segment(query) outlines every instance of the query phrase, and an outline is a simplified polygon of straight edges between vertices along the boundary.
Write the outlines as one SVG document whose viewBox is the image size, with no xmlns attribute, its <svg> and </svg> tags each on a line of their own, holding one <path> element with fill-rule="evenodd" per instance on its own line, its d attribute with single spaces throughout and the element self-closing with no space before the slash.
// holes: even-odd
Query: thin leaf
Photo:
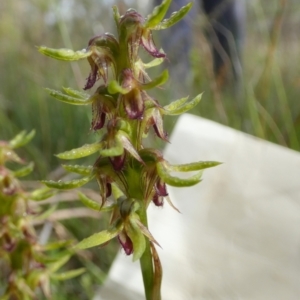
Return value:
<svg viewBox="0 0 300 300">
<path fill-rule="evenodd" d="M 201 171 L 194 175 L 188 178 L 181 178 L 170 175 L 170 174 L 163 165 L 162 163 L 157 163 L 156 167 L 157 169 L 158 174 L 163 181 L 167 184 L 176 187 L 187 187 L 192 186 L 200 182 L 201 181 L 202 171 Z"/>
<path fill-rule="evenodd" d="M 84 185 L 93 179 L 95 175 L 94 174 L 92 175 L 78 179 L 76 179 L 68 181 L 58 181 L 46 180 L 40 181 L 43 183 L 47 186 L 51 188 L 62 189 L 64 190 L 76 188 L 80 187 Z"/>
<path fill-rule="evenodd" d="M 99 211 L 103 212 L 104 211 L 110 211 L 114 209 L 115 207 L 115 205 L 103 207 L 101 204 L 91 199 L 82 193 L 80 192 L 79 191 L 78 195 L 81 202 L 87 207 L 99 212 Z"/>
<path fill-rule="evenodd" d="M 164 70 L 161 75 L 157 77 L 150 82 L 149 83 L 141 84 L 141 88 L 144 90 L 148 90 L 153 88 L 157 86 L 163 85 L 168 80 L 169 76 L 168 71 L 166 70 Z"/>
<path fill-rule="evenodd" d="M 95 234 L 94 234 L 89 237 L 84 239 L 80 242 L 74 247 L 75 250 L 82 249 L 86 249 L 97 246 L 103 244 L 112 239 L 118 235 L 122 228 L 123 227 L 118 227 L 120 228 L 115 228 L 108 230 L 104 230 Z"/>
<path fill-rule="evenodd" d="M 164 62 L 164 58 L 156 58 L 154 59 L 148 63 L 144 63 L 140 62 L 142 63 L 144 68 L 146 69 L 150 68 L 155 67 L 163 63 Z M 160 51 L 161 52 L 163 52 L 161 48 Z"/>
<path fill-rule="evenodd" d="M 87 270 L 84 268 L 78 268 L 80 269 L 72 270 L 65 272 L 57 274 L 52 274 L 50 275 L 51 279 L 61 281 L 67 280 L 78 276 L 84 273 Z"/>
<path fill-rule="evenodd" d="M 167 111 L 172 111 L 177 109 L 183 105 L 187 101 L 189 97 L 188 96 L 174 101 L 168 105 L 163 107 Z"/>
<path fill-rule="evenodd" d="M 166 115 L 178 115 L 186 112 L 193 108 L 200 102 L 202 95 L 202 94 L 197 95 L 194 99 L 187 103 L 175 109 L 175 107 L 173 110 L 167 109 L 164 107 L 165 109 L 163 113 Z"/>
<path fill-rule="evenodd" d="M 91 55 L 93 51 L 88 51 L 85 49 L 77 51 L 74 51 L 70 49 L 63 48 L 59 49 L 50 48 L 43 46 L 37 47 L 39 52 L 45 55 L 58 60 L 69 61 L 76 61 L 87 57 Z"/>
<path fill-rule="evenodd" d="M 34 191 L 29 195 L 29 199 L 36 201 L 39 201 L 47 199 L 51 197 L 57 193 L 57 191 L 52 189 L 49 189 L 47 186 L 46 188 L 42 188 Z"/>
<path fill-rule="evenodd" d="M 71 172 L 76 173 L 81 175 L 86 176 L 91 174 L 93 170 L 93 166 L 74 165 L 73 165 L 62 165 L 63 168 L 69 172 Z"/>
<path fill-rule="evenodd" d="M 84 100 L 88 100 L 90 97 L 90 95 L 84 92 L 72 89 L 73 88 L 69 88 L 63 87 L 64 92 L 70 96 L 80 99 Z"/>
<path fill-rule="evenodd" d="M 34 163 L 30 162 L 32 163 L 30 163 L 26 166 L 20 169 L 13 172 L 14 176 L 18 177 L 22 177 L 26 176 L 32 172 L 34 167 Z"/>
<path fill-rule="evenodd" d="M 66 255 L 65 255 L 57 261 L 54 263 L 48 266 L 48 270 L 52 273 L 56 272 L 58 270 L 66 263 L 67 263 L 71 256 L 72 255 L 68 254 Z"/>
<path fill-rule="evenodd" d="M 186 164 L 174 165 L 166 165 L 166 167 L 169 171 L 180 172 L 185 172 L 202 170 L 204 169 L 213 167 L 221 164 L 220 162 L 212 161 L 200 161 L 198 162 L 190 163 Z"/>
<path fill-rule="evenodd" d="M 35 134 L 35 130 L 33 130 L 28 133 L 25 131 L 20 132 L 20 133 L 13 138 L 9 143 L 9 146 L 13 149 L 21 147 L 25 145 L 29 142 L 30 142 L 32 138 L 33 138 Z"/>
<path fill-rule="evenodd" d="M 119 84 L 116 80 L 112 80 L 108 85 L 107 89 L 110 94 L 114 94 L 118 93 L 122 94 L 126 94 L 130 92 L 131 88 L 124 88 L 120 85 Z"/>
<path fill-rule="evenodd" d="M 171 14 L 170 18 L 164 20 L 154 28 L 150 28 L 153 30 L 160 30 L 168 28 L 172 26 L 182 19 L 190 10 L 194 4 L 191 2 L 181 8 L 180 10 Z"/>
<path fill-rule="evenodd" d="M 179 213 L 181 213 L 177 207 L 173 204 L 169 196 L 166 196 L 165 198 L 170 206 L 174 209 Z"/>
<path fill-rule="evenodd" d="M 75 96 L 71 96 L 63 93 L 59 91 L 54 90 L 47 88 L 46 89 L 46 90 L 49 94 L 50 95 L 58 100 L 63 102 L 66 103 L 74 105 L 85 105 L 89 104 L 93 102 L 93 97 L 87 98 L 79 98 Z"/>
<path fill-rule="evenodd" d="M 157 6 L 154 8 L 152 13 L 147 16 L 146 21 L 144 24 L 144 27 L 149 28 L 151 29 L 156 27 L 163 19 L 172 1 L 173 0 L 165 0 L 158 6 Z"/>
<path fill-rule="evenodd" d="M 43 251 L 49 251 L 56 250 L 62 248 L 64 248 L 69 246 L 74 242 L 71 240 L 64 240 L 60 241 L 57 241 L 49 243 L 46 243 L 48 244 L 42 246 Z"/>
<path fill-rule="evenodd" d="M 76 159 L 88 156 L 93 154 L 103 148 L 103 143 L 99 142 L 101 143 L 87 144 L 83 145 L 82 147 L 70 150 L 56 155 L 58 158 L 67 160 Z"/>
<path fill-rule="evenodd" d="M 119 8 L 115 5 L 112 7 L 113 11 L 113 15 L 117 28 L 118 28 L 119 23 L 120 19 L 120 15 L 118 9 Z"/>
</svg>

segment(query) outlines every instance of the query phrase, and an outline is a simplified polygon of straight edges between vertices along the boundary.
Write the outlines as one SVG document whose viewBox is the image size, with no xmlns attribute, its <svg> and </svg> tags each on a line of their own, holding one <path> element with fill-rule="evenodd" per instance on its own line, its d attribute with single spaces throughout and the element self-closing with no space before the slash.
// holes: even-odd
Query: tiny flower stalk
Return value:
<svg viewBox="0 0 300 300">
<path fill-rule="evenodd" d="M 107 33 L 92 38 L 85 49 L 77 51 L 39 47 L 41 53 L 56 59 L 71 61 L 87 59 L 91 69 L 83 90 L 88 90 L 98 84 L 93 95 L 63 87 L 63 92 L 47 89 L 48 93 L 58 100 L 75 105 L 91 105 L 92 109 L 91 131 L 97 132 L 97 142 L 64 152 L 57 155 L 60 159 L 69 160 L 82 158 L 97 153 L 93 166 L 65 165 L 66 170 L 78 174 L 78 178 L 67 182 L 43 181 L 49 188 L 72 189 L 83 185 L 92 180 L 97 180 L 100 189 L 101 203 L 89 198 L 80 192 L 79 197 L 84 205 L 94 210 L 112 212 L 108 228 L 82 240 L 75 248 L 84 249 L 103 244 L 116 237 L 125 253 L 133 256 L 133 260 L 140 260 L 145 289 L 146 300 L 161 299 L 160 290 L 162 275 L 162 269 L 155 246 L 159 245 L 148 229 L 147 209 L 151 203 L 162 207 L 165 199 L 173 206 L 168 196 L 167 185 L 178 187 L 192 186 L 200 182 L 203 169 L 217 166 L 217 162 L 199 162 L 180 165 L 173 165 L 166 161 L 159 150 L 143 147 L 143 139 L 151 130 L 161 139 L 167 142 L 168 136 L 164 128 L 163 119 L 165 115 L 179 115 L 195 107 L 201 101 L 201 94 L 188 102 L 188 97 L 177 100 L 166 106 L 161 105 L 148 94 L 149 90 L 163 85 L 168 79 L 168 72 L 164 70 L 158 78 L 151 79 L 146 70 L 161 64 L 167 55 L 156 47 L 153 40 L 152 31 L 166 29 L 182 19 L 192 7 L 191 2 L 171 15 L 170 19 L 163 19 L 169 7 L 171 0 L 166 0 L 145 18 L 133 9 L 128 10 L 124 15 L 120 16 L 117 7 L 113 6 L 113 13 L 118 33 L 117 37 Z M 139 55 L 141 47 L 154 59 L 149 62 L 144 62 Z M 188 172 L 193 171 L 193 175 L 184 179 L 173 175 L 173 172 Z"/>
<path fill-rule="evenodd" d="M 71 258 L 71 253 L 68 249 L 70 246 L 70 241 L 65 241 L 53 242 L 43 245 L 38 242 L 38 237 L 33 225 L 35 221 L 42 221 L 52 212 L 52 208 L 42 214 L 37 206 L 33 204 L 50 197 L 56 194 L 56 190 L 46 188 L 42 188 L 34 190 L 25 190 L 19 178 L 25 177 L 33 171 L 34 166 L 33 162 L 28 164 L 17 154 L 16 149 L 26 145 L 34 136 L 34 130 L 29 133 L 23 131 L 10 141 L 0 141 L 0 263 L 1 267 L 0 276 L 1 286 L 0 295 L 0 299 L 5 300 L 23 300 L 40 299 L 40 289 L 47 299 L 51 299 L 50 282 L 56 280 L 64 280 L 81 274 L 84 270 L 80 269 L 59 273 L 56 272 Z M 15 165 L 22 165 L 16 169 L 10 169 Z"/>
</svg>

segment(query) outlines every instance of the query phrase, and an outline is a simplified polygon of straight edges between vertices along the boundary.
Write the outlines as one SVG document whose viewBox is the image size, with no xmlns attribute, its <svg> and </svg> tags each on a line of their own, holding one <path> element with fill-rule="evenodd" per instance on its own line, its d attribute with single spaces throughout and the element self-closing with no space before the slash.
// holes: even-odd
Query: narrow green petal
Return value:
<svg viewBox="0 0 300 300">
<path fill-rule="evenodd" d="M 117 29 L 119 24 L 120 18 L 120 14 L 118 10 L 118 8 L 115 4 L 112 8 L 113 10 L 113 16 L 117 27 Z"/>
<path fill-rule="evenodd" d="M 163 113 L 166 115 L 177 115 L 182 114 L 190 110 L 196 106 L 200 101 L 202 97 L 202 94 L 197 95 L 194 99 L 187 103 L 183 105 L 176 108 L 173 107 L 173 110 L 172 108 L 167 109 L 167 107 L 164 107 L 164 109 L 165 109 Z"/>
<path fill-rule="evenodd" d="M 143 63 L 141 62 L 144 68 L 146 69 L 158 66 L 159 65 L 164 62 L 164 58 L 156 58 L 154 59 L 148 63 Z M 159 52 L 161 52 L 162 54 L 163 50 L 161 48 Z"/>
<path fill-rule="evenodd" d="M 67 88 L 63 87 L 63 91 L 70 96 L 80 99 L 84 100 L 88 100 L 90 97 L 90 95 L 84 92 L 72 89 L 73 88 Z"/>
<path fill-rule="evenodd" d="M 47 199 L 51 197 L 57 193 L 57 191 L 52 189 L 49 189 L 47 186 L 46 188 L 42 188 L 34 191 L 29 195 L 29 199 L 36 201 L 39 201 Z"/>
<path fill-rule="evenodd" d="M 58 100 L 63 102 L 66 103 L 74 105 L 85 105 L 89 104 L 93 102 L 93 97 L 87 98 L 89 99 L 83 98 L 79 98 L 75 96 L 71 96 L 58 91 L 53 90 L 48 88 L 46 88 L 46 90 L 49 94 L 50 95 Z"/>
<path fill-rule="evenodd" d="M 157 77 L 150 82 L 145 84 L 142 84 L 140 85 L 141 89 L 146 90 L 152 89 L 153 88 L 157 86 L 163 85 L 168 80 L 169 76 L 168 71 L 166 70 L 164 70 L 161 75 Z"/>
<path fill-rule="evenodd" d="M 63 48 L 59 49 L 50 48 L 43 46 L 37 47 L 39 52 L 45 55 L 58 60 L 69 61 L 76 61 L 81 59 L 86 58 L 92 54 L 92 51 L 86 51 L 86 49 L 81 50 L 77 51 L 74 51 L 70 49 Z"/>
<path fill-rule="evenodd" d="M 125 230 L 133 244 L 133 250 L 134 248 L 133 255 L 133 261 L 140 259 L 144 252 L 146 247 L 146 242 L 145 237 L 142 233 L 138 225 L 137 224 L 135 219 L 129 218 L 129 223 L 125 224 Z"/>
<path fill-rule="evenodd" d="M 84 273 L 87 270 L 84 268 L 80 268 L 78 269 L 72 270 L 57 274 L 51 274 L 50 277 L 51 279 L 61 281 L 67 280 L 78 276 Z"/>
<path fill-rule="evenodd" d="M 179 11 L 172 13 L 170 18 L 164 20 L 159 24 L 155 27 L 151 29 L 155 30 L 160 30 L 168 28 L 172 26 L 182 19 L 190 10 L 192 8 L 193 4 L 192 1 L 185 6 L 182 7 Z"/>
<path fill-rule="evenodd" d="M 186 164 L 176 165 L 169 165 L 169 164 L 165 167 L 170 171 L 179 172 L 183 172 L 196 171 L 204 169 L 213 167 L 218 165 L 222 163 L 214 161 L 200 161 L 198 162 L 190 163 Z"/>
<path fill-rule="evenodd" d="M 93 170 L 93 166 L 89 166 L 75 165 L 62 165 L 62 167 L 66 170 L 70 172 L 76 173 L 81 175 L 86 176 L 91 174 Z"/>
<path fill-rule="evenodd" d="M 47 269 L 51 272 L 49 273 L 53 273 L 60 269 L 70 258 L 72 256 L 69 254 L 64 255 L 61 259 L 60 259 L 54 263 L 48 266 L 47 265 Z"/>
<path fill-rule="evenodd" d="M 144 27 L 152 29 L 153 28 L 159 24 L 163 19 L 172 1 L 173 0 L 164 0 L 160 5 L 155 7 L 152 13 L 148 15 L 144 24 Z"/>
<path fill-rule="evenodd" d="M 122 228 L 122 227 L 118 228 L 114 228 L 109 230 L 104 230 L 95 234 L 94 234 L 89 237 L 84 239 L 80 242 L 74 247 L 75 250 L 82 249 L 86 249 L 97 246 L 101 245 L 112 239 L 118 235 Z"/>
<path fill-rule="evenodd" d="M 63 240 L 59 241 L 57 240 L 55 241 L 42 246 L 42 250 L 45 251 L 49 251 L 56 250 L 61 248 L 65 248 L 71 245 L 74 242 L 71 240 Z"/>
<path fill-rule="evenodd" d="M 58 205 L 53 205 L 51 206 L 44 212 L 40 215 L 38 217 L 34 218 L 34 221 L 41 221 L 46 219 L 50 216 L 51 216 L 54 211 L 56 210 L 57 206 Z"/>
<path fill-rule="evenodd" d="M 101 212 L 106 211 L 110 211 L 114 209 L 116 207 L 113 205 L 104 207 L 99 203 L 91 199 L 82 193 L 80 191 L 78 194 L 80 200 L 85 206 L 94 210 L 97 211 Z"/>
<path fill-rule="evenodd" d="M 114 199 L 117 199 L 123 196 L 124 196 L 124 194 L 120 188 L 118 187 L 116 183 L 113 183 L 111 184 L 112 188 L 112 192 Z"/>
<path fill-rule="evenodd" d="M 174 101 L 168 105 L 163 108 L 167 111 L 173 112 L 172 111 L 177 109 L 183 105 L 187 101 L 189 97 L 188 96 L 183 98 L 182 98 Z"/>
<path fill-rule="evenodd" d="M 93 154 L 103 148 L 103 143 L 96 143 L 92 144 L 87 144 L 79 148 L 74 149 L 69 151 L 64 152 L 56 155 L 58 158 L 68 160 L 76 159 L 88 156 Z"/>
<path fill-rule="evenodd" d="M 71 189 L 83 186 L 84 185 L 93 179 L 95 175 L 91 175 L 91 176 L 84 177 L 80 179 L 76 179 L 69 181 L 64 181 L 66 182 L 60 181 L 44 180 L 40 182 L 44 183 L 47 186 L 51 188 L 62 189 L 64 190 Z"/>
<path fill-rule="evenodd" d="M 28 133 L 26 131 L 22 131 L 17 135 L 10 141 L 9 142 L 9 146 L 13 149 L 21 147 L 25 145 L 29 142 L 30 142 L 32 138 L 33 138 L 35 134 L 35 130 L 33 130 Z"/>
<path fill-rule="evenodd" d="M 102 149 L 100 152 L 100 155 L 104 157 L 113 157 L 122 155 L 124 153 L 124 149 L 122 144 L 117 140 L 116 141 L 115 146 L 106 149 Z"/>
<path fill-rule="evenodd" d="M 123 88 L 116 80 L 112 80 L 108 85 L 107 89 L 110 94 L 117 94 L 115 93 L 125 94 L 129 93 L 131 89 L 127 88 L 128 89 Z"/>
<path fill-rule="evenodd" d="M 28 165 L 13 172 L 14 176 L 18 177 L 22 177 L 26 176 L 32 172 L 34 168 L 34 163 L 30 162 L 32 163 L 29 163 Z"/>
<path fill-rule="evenodd" d="M 163 164 L 164 163 L 157 163 L 156 168 L 157 166 L 157 170 L 159 177 L 167 184 L 176 187 L 187 187 L 192 186 L 200 182 L 201 181 L 202 171 L 201 171 L 194 175 L 188 178 L 181 178 L 170 175 L 170 173 L 166 169 Z"/>
</svg>

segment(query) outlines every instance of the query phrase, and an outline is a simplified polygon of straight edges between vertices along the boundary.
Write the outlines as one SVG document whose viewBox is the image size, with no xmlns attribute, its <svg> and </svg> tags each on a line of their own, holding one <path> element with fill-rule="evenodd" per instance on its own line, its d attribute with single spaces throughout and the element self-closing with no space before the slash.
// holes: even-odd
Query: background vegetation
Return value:
<svg viewBox="0 0 300 300">
<path fill-rule="evenodd" d="M 55 48 L 65 47 L 75 49 L 85 48 L 90 37 L 105 32 L 115 32 L 112 19 L 111 6 L 116 3 L 124 13 L 127 7 L 136 8 L 147 14 L 150 3 L 145 1 L 81 0 L 16 0 L 0 2 L 0 139 L 8 139 L 23 129 L 30 130 L 35 128 L 38 133 L 24 155 L 29 160 L 35 161 L 36 167 L 33 179 L 42 179 L 56 174 L 50 172 L 59 170 L 60 161 L 53 155 L 95 140 L 96 136 L 89 129 L 91 115 L 90 108 L 69 106 L 53 99 L 44 91 L 44 87 L 58 89 L 62 86 L 82 89 L 89 72 L 89 66 L 86 62 L 72 63 L 63 63 L 46 58 L 37 52 L 35 46 L 44 45 Z M 163 97 L 166 102 L 172 97 L 178 98 L 187 94 L 192 97 L 201 91 L 205 92 L 202 102 L 192 113 L 205 117 L 265 139 L 299 151 L 300 147 L 300 66 L 299 62 L 300 54 L 299 32 L 300 24 L 300 4 L 298 0 L 279 0 L 265 1 L 253 0 L 247 1 L 247 23 L 244 53 L 244 69 L 243 88 L 238 101 L 228 88 L 221 92 L 217 91 L 214 87 L 209 60 L 210 56 L 203 32 L 205 25 L 203 16 L 199 14 L 196 19 L 185 18 L 194 34 L 194 46 L 190 54 L 191 68 L 188 78 L 179 78 L 173 73 L 166 89 L 157 91 L 157 97 Z M 117 249 L 113 243 L 108 250 L 97 249 L 89 255 L 92 262 L 88 267 L 94 275 L 84 275 L 79 279 L 80 285 L 75 281 L 69 281 L 64 285 L 65 294 L 60 294 L 57 299 L 67 299 L 67 295 L 77 293 L 78 299 L 91 299 L 91 287 L 102 282 Z M 91 221 L 87 229 L 85 219 L 64 221 L 64 226 L 79 239 L 98 229 L 106 219 Z M 76 201 L 62 203 L 61 208 L 72 208 L 77 207 Z M 173 129 L 176 119 L 168 120 L 169 132 Z M 77 259 L 73 264 L 81 264 Z"/>
</svg>

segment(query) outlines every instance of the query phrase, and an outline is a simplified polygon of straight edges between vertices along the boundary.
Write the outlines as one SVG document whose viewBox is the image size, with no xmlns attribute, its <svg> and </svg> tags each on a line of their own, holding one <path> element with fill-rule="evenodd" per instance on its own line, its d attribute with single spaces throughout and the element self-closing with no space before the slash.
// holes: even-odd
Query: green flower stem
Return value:
<svg viewBox="0 0 300 300">
<path fill-rule="evenodd" d="M 146 243 L 146 248 L 141 258 L 140 259 L 140 263 L 143 279 L 144 287 L 146 298 L 146 300 L 153 300 L 154 298 L 153 291 L 154 283 L 154 279 L 153 260 L 149 241 L 147 238 Z M 139 210 L 138 213 L 141 221 L 148 229 L 148 223 L 147 218 L 146 207 L 142 206 Z M 160 299 L 160 295 L 159 298 L 155 298 L 158 300 Z"/>
</svg>

